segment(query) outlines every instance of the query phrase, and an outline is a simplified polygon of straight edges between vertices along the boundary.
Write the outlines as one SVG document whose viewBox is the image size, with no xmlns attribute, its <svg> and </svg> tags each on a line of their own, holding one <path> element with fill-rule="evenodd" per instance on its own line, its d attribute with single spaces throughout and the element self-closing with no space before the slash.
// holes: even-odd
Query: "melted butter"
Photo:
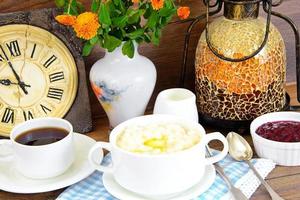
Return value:
<svg viewBox="0 0 300 200">
<path fill-rule="evenodd" d="M 163 136 L 159 138 L 152 138 L 145 141 L 144 140 L 144 145 L 150 147 L 154 149 L 157 149 L 161 151 L 159 152 L 165 152 L 167 149 L 168 141 L 168 137 L 164 135 L 165 136 Z"/>
</svg>

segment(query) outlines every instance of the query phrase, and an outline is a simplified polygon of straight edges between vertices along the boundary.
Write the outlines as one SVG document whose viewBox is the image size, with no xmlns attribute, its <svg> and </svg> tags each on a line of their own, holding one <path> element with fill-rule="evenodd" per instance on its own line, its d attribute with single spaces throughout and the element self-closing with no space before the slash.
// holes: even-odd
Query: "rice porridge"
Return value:
<svg viewBox="0 0 300 200">
<path fill-rule="evenodd" d="M 117 146 L 125 150 L 132 152 L 140 153 L 155 154 L 175 152 L 187 149 L 191 147 L 200 142 L 201 137 L 198 129 L 188 127 L 182 124 L 176 123 L 151 123 L 153 124 L 141 125 L 132 125 L 124 128 L 117 138 L 116 142 Z"/>
</svg>

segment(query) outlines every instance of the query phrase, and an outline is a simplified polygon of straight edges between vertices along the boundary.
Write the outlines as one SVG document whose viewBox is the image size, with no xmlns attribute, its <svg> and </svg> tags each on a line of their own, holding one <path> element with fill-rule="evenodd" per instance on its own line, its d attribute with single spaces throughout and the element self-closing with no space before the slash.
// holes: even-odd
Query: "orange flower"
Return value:
<svg viewBox="0 0 300 200">
<path fill-rule="evenodd" d="M 102 89 L 95 84 L 91 82 L 91 85 L 94 92 L 97 98 L 98 98 L 103 95 L 101 94 L 103 93 Z"/>
<path fill-rule="evenodd" d="M 78 16 L 74 25 L 73 26 L 74 29 L 77 35 L 77 37 L 82 38 L 86 40 L 88 40 L 96 36 L 98 29 L 100 26 L 98 19 L 98 17 L 95 13 L 89 12 L 85 12 L 79 15 Z"/>
<path fill-rule="evenodd" d="M 132 3 L 136 3 L 135 4 L 139 3 L 140 0 L 132 0 Z"/>
<path fill-rule="evenodd" d="M 179 7 L 177 10 L 177 14 L 178 16 L 181 20 L 186 19 L 189 17 L 190 13 L 190 8 L 188 7 Z"/>
<path fill-rule="evenodd" d="M 151 0 L 151 3 L 154 10 L 158 10 L 162 8 L 164 4 L 164 0 Z"/>
<path fill-rule="evenodd" d="M 76 20 L 76 16 L 68 15 L 59 15 L 54 18 L 60 23 L 64 25 L 70 26 L 74 25 Z"/>
</svg>

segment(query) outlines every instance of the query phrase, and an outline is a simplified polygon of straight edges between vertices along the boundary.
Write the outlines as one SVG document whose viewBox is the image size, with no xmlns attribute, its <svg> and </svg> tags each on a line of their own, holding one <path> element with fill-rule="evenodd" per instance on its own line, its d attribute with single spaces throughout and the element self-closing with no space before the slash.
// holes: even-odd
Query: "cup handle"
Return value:
<svg viewBox="0 0 300 200">
<path fill-rule="evenodd" d="M 111 145 L 109 143 L 105 142 L 98 142 L 90 149 L 88 157 L 90 164 L 97 170 L 106 173 L 112 173 L 113 171 L 113 167 L 105 166 L 101 165 L 101 163 L 99 164 L 94 160 L 94 156 L 93 156 L 96 150 L 101 149 L 105 149 L 109 151 L 111 151 Z"/>
<path fill-rule="evenodd" d="M 13 153 L 11 140 L 7 139 L 1 139 L 0 142 L 0 162 L 5 162 L 12 161 L 14 156 L 14 153 Z"/>
<path fill-rule="evenodd" d="M 212 164 L 217 162 L 223 159 L 227 154 L 229 149 L 227 140 L 226 139 L 220 132 L 212 132 L 214 133 L 210 133 L 206 135 L 205 136 L 205 142 L 207 146 L 209 142 L 213 140 L 218 140 L 222 142 L 223 144 L 223 150 L 221 152 L 214 156 L 207 158 L 206 159 L 206 165 Z"/>
</svg>

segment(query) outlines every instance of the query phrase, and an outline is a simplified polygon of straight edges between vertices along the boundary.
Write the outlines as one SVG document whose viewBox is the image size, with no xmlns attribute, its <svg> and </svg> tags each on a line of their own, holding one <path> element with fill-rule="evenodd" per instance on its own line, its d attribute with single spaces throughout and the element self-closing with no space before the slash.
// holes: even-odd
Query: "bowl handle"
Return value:
<svg viewBox="0 0 300 200">
<path fill-rule="evenodd" d="M 218 154 L 208 158 L 206 158 L 206 165 L 212 164 L 217 162 L 223 159 L 227 154 L 229 149 L 227 140 L 226 139 L 220 132 L 212 132 L 214 133 L 210 133 L 206 135 L 205 134 L 204 140 L 205 138 L 205 145 L 208 145 L 209 142 L 213 140 L 219 140 L 223 145 L 223 150 L 219 153 Z"/>
<path fill-rule="evenodd" d="M 93 156 L 96 151 L 97 150 L 101 148 L 101 149 L 105 149 L 109 151 L 111 151 L 111 145 L 109 143 L 105 142 L 98 142 L 90 149 L 88 157 L 90 164 L 97 170 L 106 173 L 113 173 L 113 167 L 111 166 L 105 166 L 101 165 L 101 163 L 99 164 L 95 161 L 94 156 Z"/>
</svg>

